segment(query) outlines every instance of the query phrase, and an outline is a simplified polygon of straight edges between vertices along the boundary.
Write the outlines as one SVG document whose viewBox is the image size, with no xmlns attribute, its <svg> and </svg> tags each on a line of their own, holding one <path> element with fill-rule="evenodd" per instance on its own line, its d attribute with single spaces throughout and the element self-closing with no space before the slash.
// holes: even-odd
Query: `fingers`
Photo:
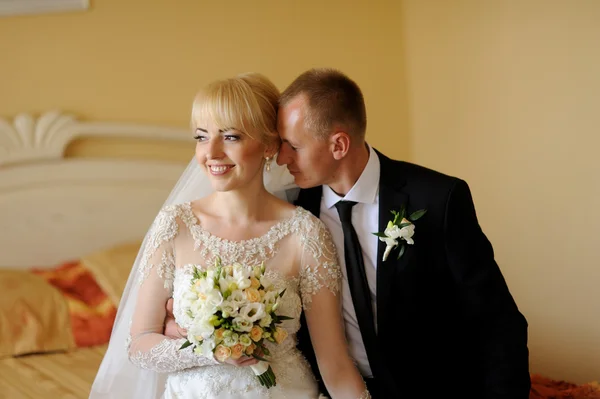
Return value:
<svg viewBox="0 0 600 399">
<path fill-rule="evenodd" d="M 169 298 L 166 304 L 167 317 L 172 317 L 173 315 L 173 298 Z"/>
<path fill-rule="evenodd" d="M 243 357 L 233 360 L 235 359 L 228 359 L 224 362 L 226 363 L 234 365 L 240 367 L 253 365 L 258 363 L 258 360 L 252 357 L 244 356 Z"/>
</svg>

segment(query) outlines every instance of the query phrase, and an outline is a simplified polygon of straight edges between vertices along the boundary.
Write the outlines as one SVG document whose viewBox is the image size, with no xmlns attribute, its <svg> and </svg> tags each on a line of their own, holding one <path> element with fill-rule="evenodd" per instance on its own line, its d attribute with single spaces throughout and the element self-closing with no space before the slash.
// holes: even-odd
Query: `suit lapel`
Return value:
<svg viewBox="0 0 600 399">
<path fill-rule="evenodd" d="M 308 189 L 304 189 L 300 190 L 299 196 L 295 203 L 296 205 L 300 206 L 309 211 L 318 218 L 320 217 L 320 208 L 322 193 L 322 186 L 318 186 Z"/>
<path fill-rule="evenodd" d="M 396 175 L 398 170 L 390 159 L 378 152 L 381 166 L 381 170 L 379 192 L 379 232 L 383 232 L 387 226 L 388 222 L 393 219 L 392 210 L 399 211 L 402 206 L 407 207 L 409 196 L 401 190 L 405 184 L 405 180 Z M 377 290 L 377 296 L 378 332 L 382 323 L 390 313 L 388 309 L 394 286 L 393 282 L 398 272 L 406 268 L 407 264 L 409 258 L 406 253 L 399 259 L 397 259 L 399 248 L 395 248 L 390 254 L 385 262 L 382 259 L 387 244 L 378 239 L 376 284 Z"/>
</svg>

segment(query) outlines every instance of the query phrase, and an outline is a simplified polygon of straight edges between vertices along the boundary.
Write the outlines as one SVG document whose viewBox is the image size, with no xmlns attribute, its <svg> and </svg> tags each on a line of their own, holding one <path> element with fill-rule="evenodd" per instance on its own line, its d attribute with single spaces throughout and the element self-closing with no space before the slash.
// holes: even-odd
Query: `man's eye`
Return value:
<svg viewBox="0 0 600 399">
<path fill-rule="evenodd" d="M 207 140 L 206 136 L 201 135 L 198 135 L 194 136 L 194 139 L 200 142 L 205 141 Z"/>
</svg>

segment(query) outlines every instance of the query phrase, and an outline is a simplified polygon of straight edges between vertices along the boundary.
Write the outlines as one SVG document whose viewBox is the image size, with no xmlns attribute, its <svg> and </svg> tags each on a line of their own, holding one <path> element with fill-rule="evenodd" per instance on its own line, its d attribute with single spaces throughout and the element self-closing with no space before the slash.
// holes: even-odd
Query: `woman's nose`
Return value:
<svg viewBox="0 0 600 399">
<path fill-rule="evenodd" d="M 208 144 L 207 155 L 208 159 L 218 159 L 222 158 L 224 154 L 223 151 L 222 142 L 218 136 L 217 138 L 213 138 L 209 140 Z"/>
</svg>

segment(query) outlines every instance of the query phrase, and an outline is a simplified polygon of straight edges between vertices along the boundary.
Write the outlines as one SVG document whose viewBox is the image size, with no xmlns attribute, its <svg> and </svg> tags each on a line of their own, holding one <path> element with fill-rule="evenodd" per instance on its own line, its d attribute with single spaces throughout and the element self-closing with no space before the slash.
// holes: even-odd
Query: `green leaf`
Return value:
<svg viewBox="0 0 600 399">
<path fill-rule="evenodd" d="M 414 221 L 415 221 L 422 217 L 427 211 L 428 210 L 422 209 L 412 213 L 409 217 L 409 220 Z"/>
<path fill-rule="evenodd" d="M 406 215 L 406 209 L 405 204 L 402 204 L 400 210 L 399 215 L 400 213 L 400 215 L 399 219 L 402 220 Z"/>
<path fill-rule="evenodd" d="M 400 248 L 399 255 L 398 253 L 398 258 L 396 259 L 400 259 L 403 254 L 404 254 L 405 250 L 405 245 L 402 245 Z"/>
<path fill-rule="evenodd" d="M 292 320 L 293 318 L 294 317 L 290 317 L 282 315 L 277 315 L 278 320 L 282 321 L 287 320 Z"/>
<path fill-rule="evenodd" d="M 375 233 L 371 233 L 379 237 L 387 238 L 385 237 L 387 237 L 384 233 L 380 233 L 379 232 Z"/>
<path fill-rule="evenodd" d="M 407 226 L 409 226 L 413 223 L 401 223 L 401 224 L 397 226 L 401 229 Z"/>
<path fill-rule="evenodd" d="M 184 342 L 180 348 L 180 350 L 184 349 L 192 345 L 192 343 L 188 340 L 185 341 L 187 342 Z"/>
<path fill-rule="evenodd" d="M 286 291 L 287 289 L 286 287 L 279 295 L 279 297 L 282 297 Z"/>
</svg>

